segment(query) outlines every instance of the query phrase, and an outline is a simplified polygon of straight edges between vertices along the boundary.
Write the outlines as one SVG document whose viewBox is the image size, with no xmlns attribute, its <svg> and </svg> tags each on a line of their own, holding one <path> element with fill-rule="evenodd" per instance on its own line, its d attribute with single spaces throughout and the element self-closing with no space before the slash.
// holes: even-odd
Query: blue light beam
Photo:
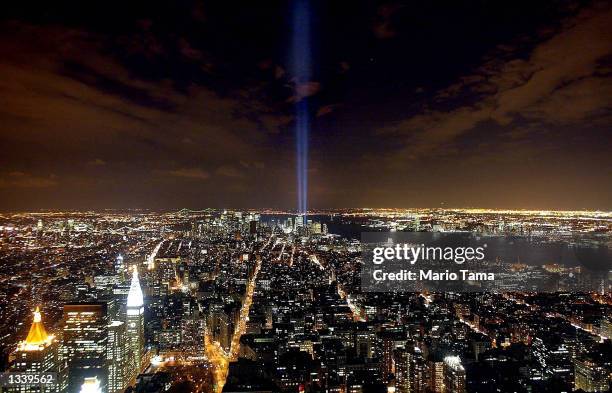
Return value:
<svg viewBox="0 0 612 393">
<path fill-rule="evenodd" d="M 309 0 L 294 0 L 293 16 L 292 47 L 292 70 L 295 80 L 297 99 L 295 111 L 296 111 L 296 160 L 298 203 L 298 214 L 307 214 L 308 184 L 308 138 L 310 127 L 309 110 L 307 97 L 300 97 L 298 93 L 300 85 L 309 82 L 312 76 L 312 60 L 310 36 L 310 26 L 311 22 L 310 5 Z"/>
</svg>

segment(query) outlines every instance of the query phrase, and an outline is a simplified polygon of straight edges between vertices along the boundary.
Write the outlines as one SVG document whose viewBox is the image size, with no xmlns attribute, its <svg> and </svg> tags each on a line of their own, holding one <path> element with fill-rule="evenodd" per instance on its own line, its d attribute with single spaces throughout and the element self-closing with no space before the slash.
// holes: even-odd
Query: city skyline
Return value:
<svg viewBox="0 0 612 393">
<path fill-rule="evenodd" d="M 211 209 L 197 211 L 183 210 L 170 212 L 97 212 L 23 213 L 0 215 L 0 283 L 0 342 L 0 388 L 8 392 L 113 393 L 237 392 L 296 393 L 387 393 L 600 392 L 609 391 L 612 381 L 612 318 L 612 255 L 609 250 L 612 212 L 583 212 L 414 209 L 346 209 L 309 216 L 287 211 Z M 436 253 L 433 244 L 451 246 L 450 262 L 475 275 L 456 279 L 451 266 L 424 265 L 424 259 L 400 266 L 402 277 L 408 277 L 405 268 L 420 270 L 418 288 L 402 285 L 391 260 L 405 258 L 409 242 Z M 369 271 L 370 261 L 377 265 L 383 275 Z M 422 272 L 438 270 L 444 281 Z M 474 241 L 484 246 L 469 256 Z M 385 251 L 369 257 L 372 245 Z M 375 255 L 384 255 L 384 265 Z"/>
<path fill-rule="evenodd" d="M 3 212 L 48 209 L 100 210 L 104 209 L 257 208 L 300 209 L 296 172 L 300 159 L 296 148 L 297 106 L 308 120 L 307 163 L 299 170 L 307 176 L 307 209 L 355 207 L 433 207 L 612 211 L 611 98 L 612 8 L 607 2 L 561 2 L 553 4 L 523 2 L 414 4 L 402 1 L 361 3 L 311 1 L 310 6 L 310 72 L 295 66 L 295 43 L 306 51 L 304 41 L 292 37 L 292 1 L 242 5 L 187 1 L 180 4 L 154 5 L 107 3 L 86 9 L 68 2 L 43 5 L 25 2 L 8 5 L 0 23 L 0 145 L 0 205 Z"/>
<path fill-rule="evenodd" d="M 600 0 L 364 0 L 223 0 L 50 2 L 4 1 L 0 18 L 0 393 L 612 393 L 612 1 Z"/>
</svg>

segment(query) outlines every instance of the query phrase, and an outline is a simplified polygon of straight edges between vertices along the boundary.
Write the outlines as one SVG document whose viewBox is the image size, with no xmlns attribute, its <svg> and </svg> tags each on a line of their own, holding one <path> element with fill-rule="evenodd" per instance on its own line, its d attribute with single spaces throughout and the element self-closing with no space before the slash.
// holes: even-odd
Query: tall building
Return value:
<svg viewBox="0 0 612 393">
<path fill-rule="evenodd" d="M 458 356 L 448 356 L 444 358 L 444 391 L 447 393 L 466 393 L 466 375 L 465 370 Z"/>
<path fill-rule="evenodd" d="M 63 311 L 63 335 L 61 352 L 63 357 L 68 362 L 68 393 L 78 393 L 85 378 L 97 378 L 103 391 L 107 390 L 108 365 L 107 356 L 108 330 L 109 321 L 106 303 L 96 302 L 88 303 L 73 303 L 65 305 Z"/>
<path fill-rule="evenodd" d="M 431 392 L 436 393 L 445 393 L 444 367 L 444 362 L 438 360 L 434 360 L 429 362 L 429 366 L 428 385 Z"/>
<path fill-rule="evenodd" d="M 379 333 L 379 337 L 382 342 L 382 350 L 381 373 L 382 378 L 385 383 L 393 372 L 394 358 L 394 351 L 399 348 L 405 346 L 406 342 L 406 334 L 402 331 L 394 331 L 384 331 Z"/>
<path fill-rule="evenodd" d="M 126 324 L 121 321 L 111 321 L 108 327 L 108 342 L 107 349 L 108 371 L 108 393 L 122 392 L 127 388 L 129 380 L 128 369 L 128 350 L 126 338 Z"/>
<path fill-rule="evenodd" d="M 59 347 L 54 335 L 48 335 L 42 322 L 42 317 L 38 307 L 37 307 L 34 313 L 33 321 L 26 339 L 18 344 L 17 348 L 9 357 L 9 373 L 14 372 L 21 372 L 41 374 L 46 373 L 55 373 L 57 377 L 55 383 L 48 386 L 42 385 L 24 385 L 17 387 L 6 388 L 2 391 L 19 393 L 34 392 L 54 393 L 65 392 L 67 383 L 65 377 L 65 366 L 61 360 L 58 350 Z"/>
<path fill-rule="evenodd" d="M 115 273 L 118 275 L 123 275 L 125 271 L 124 259 L 122 255 L 120 254 L 119 254 L 116 259 L 115 262 Z"/>
<path fill-rule="evenodd" d="M 405 348 L 401 348 L 394 351 L 393 365 L 395 373 L 395 391 L 398 393 L 410 393 L 410 376 L 409 369 L 410 355 Z M 383 363 L 383 374 L 385 372 Z"/>
<path fill-rule="evenodd" d="M 394 351 L 394 364 L 396 380 L 396 393 L 422 393 L 426 391 L 426 366 L 425 361 L 419 349 L 408 350 L 404 348 L 400 348 Z"/>
<path fill-rule="evenodd" d="M 221 309 L 222 310 L 210 310 L 207 319 L 207 325 L 212 335 L 213 340 L 218 342 L 224 350 L 229 351 L 231 346 L 231 340 L 234 328 L 234 325 L 231 319 L 225 311 Z"/>
<path fill-rule="evenodd" d="M 576 390 L 581 389 L 586 392 L 601 392 L 608 391 L 609 387 L 609 377 L 606 368 L 598 364 L 593 359 L 587 358 L 582 359 L 576 359 L 574 362 L 574 371 L 575 375 L 574 388 Z"/>
<path fill-rule="evenodd" d="M 608 318 L 610 319 L 603 319 L 601 323 L 601 334 L 605 337 L 612 340 L 612 318 Z"/>
<path fill-rule="evenodd" d="M 571 356 L 568 346 L 557 336 L 552 337 L 536 337 L 533 341 L 532 348 L 533 356 L 537 366 L 535 370 L 532 370 L 533 376 L 545 380 L 552 378 L 559 379 L 570 385 L 573 380 Z"/>
<path fill-rule="evenodd" d="M 252 236 L 253 235 L 257 234 L 258 226 L 258 221 L 253 220 L 249 222 L 249 232 Z"/>
<path fill-rule="evenodd" d="M 197 312 L 181 321 L 181 344 L 183 351 L 190 354 L 199 355 L 204 351 L 204 341 L 205 319 L 200 317 L 199 313 Z"/>
<path fill-rule="evenodd" d="M 132 279 L 127 299 L 126 312 L 126 333 L 128 352 L 129 356 L 128 367 L 130 380 L 134 380 L 140 372 L 142 366 L 144 354 L 144 302 L 143 295 L 139 280 L 137 268 L 134 266 Z"/>
</svg>

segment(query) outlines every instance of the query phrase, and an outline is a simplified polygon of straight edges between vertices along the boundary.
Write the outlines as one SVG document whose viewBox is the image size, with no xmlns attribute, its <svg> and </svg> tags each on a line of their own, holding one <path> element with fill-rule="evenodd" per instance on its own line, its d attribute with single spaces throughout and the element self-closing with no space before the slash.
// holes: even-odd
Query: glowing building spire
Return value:
<svg viewBox="0 0 612 393">
<path fill-rule="evenodd" d="M 54 335 L 48 335 L 42 323 L 42 319 L 40 311 L 38 307 L 37 307 L 33 314 L 34 314 L 33 322 L 31 326 L 28 334 L 25 340 L 20 342 L 18 346 L 18 350 L 23 351 L 36 351 L 41 350 L 48 346 L 54 339 Z"/>
<path fill-rule="evenodd" d="M 25 343 L 29 345 L 40 345 L 44 344 L 48 341 L 49 337 L 42 323 L 41 313 L 38 306 L 34 312 L 34 318 L 27 337 Z"/>
<path fill-rule="evenodd" d="M 136 266 L 134 266 L 130 289 L 128 294 L 127 301 L 127 308 L 135 308 L 142 307 L 144 303 L 143 299 L 143 295 L 140 284 L 139 280 L 138 273 Z"/>
</svg>

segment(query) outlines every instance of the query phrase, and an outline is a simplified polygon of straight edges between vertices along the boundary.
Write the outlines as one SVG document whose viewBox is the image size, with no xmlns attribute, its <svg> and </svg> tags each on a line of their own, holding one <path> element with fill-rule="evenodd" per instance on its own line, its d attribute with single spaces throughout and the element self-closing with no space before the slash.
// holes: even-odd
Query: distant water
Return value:
<svg viewBox="0 0 612 393">
<path fill-rule="evenodd" d="M 502 261 L 508 263 L 523 263 L 529 265 L 558 264 L 570 267 L 577 266 L 582 266 L 590 270 L 601 271 L 608 271 L 612 269 L 612 250 L 603 245 L 595 245 L 591 242 L 580 242 L 587 239 L 576 238 L 571 243 L 566 241 L 553 241 L 537 238 L 530 238 L 514 236 L 481 236 L 476 234 L 464 232 L 452 233 L 428 232 L 394 232 L 394 233 L 374 235 L 384 241 L 390 237 L 397 243 L 411 243 L 416 245 L 423 244 L 427 246 L 452 247 L 478 247 L 486 244 L 486 255 L 489 260 L 498 258 Z"/>
<path fill-rule="evenodd" d="M 561 241 L 544 241 L 518 237 L 491 236 L 487 237 L 480 237 L 476 235 L 467 233 L 452 234 L 452 242 L 459 246 L 466 246 L 487 243 L 488 247 L 487 255 L 498 255 L 506 262 L 519 262 L 531 265 L 538 265 L 555 263 L 567 266 L 577 266 L 581 265 L 593 270 L 612 271 L 612 250 L 604 245 L 582 245 L 579 238 L 572 244 Z M 335 234 L 347 239 L 355 239 L 360 240 L 362 232 L 377 232 L 377 230 L 360 223 L 356 220 L 347 223 L 341 216 L 320 215 L 308 215 L 307 219 L 327 224 L 329 233 Z M 413 233 L 417 243 L 431 244 L 434 233 L 429 232 Z M 261 220 L 267 223 L 285 221 L 292 215 L 262 215 Z M 388 231 L 388 228 L 378 228 L 378 231 Z M 444 243 L 449 241 L 446 235 Z"/>
</svg>

